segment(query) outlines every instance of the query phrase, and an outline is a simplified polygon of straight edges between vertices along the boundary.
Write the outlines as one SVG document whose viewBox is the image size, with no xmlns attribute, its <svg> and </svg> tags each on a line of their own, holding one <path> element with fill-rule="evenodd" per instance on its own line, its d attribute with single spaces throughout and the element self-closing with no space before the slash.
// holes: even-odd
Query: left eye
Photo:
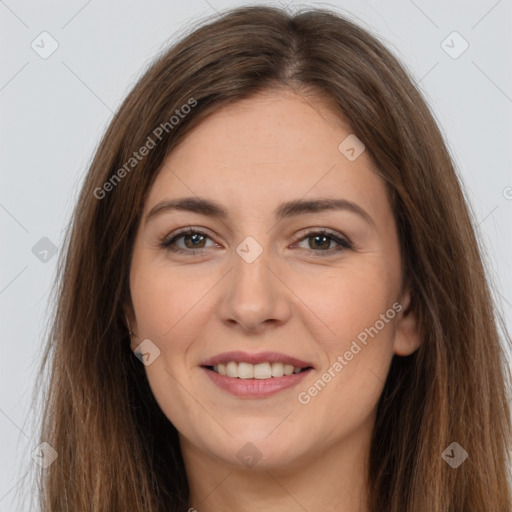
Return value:
<svg viewBox="0 0 512 512">
<path fill-rule="evenodd" d="M 167 250 L 178 253 L 198 253 L 204 251 L 208 246 L 204 245 L 207 239 L 211 239 L 208 235 L 200 231 L 192 229 L 188 229 L 177 234 L 169 238 L 164 239 L 161 243 L 161 247 Z M 316 252 L 329 253 L 329 254 L 352 248 L 351 242 L 333 233 L 322 230 L 320 231 L 310 232 L 304 235 L 298 242 L 302 243 L 309 240 L 309 248 Z M 184 239 L 185 246 L 178 246 L 176 241 Z M 331 242 L 337 243 L 337 247 L 331 248 Z M 213 246 L 217 245 L 214 242 Z"/>
<path fill-rule="evenodd" d="M 336 234 L 325 231 L 321 231 L 317 232 L 311 232 L 305 235 L 300 241 L 309 241 L 308 248 L 316 249 L 323 249 L 320 251 L 314 251 L 317 252 L 335 252 L 340 251 L 346 249 L 351 249 L 351 244 L 345 239 L 336 235 Z M 339 246 L 335 247 L 332 251 L 329 247 L 332 242 L 333 242 Z"/>
</svg>

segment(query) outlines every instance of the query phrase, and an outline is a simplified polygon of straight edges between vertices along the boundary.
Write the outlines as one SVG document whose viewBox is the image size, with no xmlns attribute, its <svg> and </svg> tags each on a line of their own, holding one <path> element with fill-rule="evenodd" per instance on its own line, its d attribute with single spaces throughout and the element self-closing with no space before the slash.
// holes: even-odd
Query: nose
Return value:
<svg viewBox="0 0 512 512">
<path fill-rule="evenodd" d="M 264 251 L 255 261 L 250 263 L 246 261 L 235 252 L 233 256 L 233 267 L 224 280 L 217 312 L 221 321 L 231 327 L 237 328 L 244 332 L 260 333 L 267 329 L 277 327 L 287 322 L 291 315 L 291 304 L 290 297 L 292 293 L 286 284 L 278 269 L 278 265 L 267 257 L 268 252 Z"/>
</svg>

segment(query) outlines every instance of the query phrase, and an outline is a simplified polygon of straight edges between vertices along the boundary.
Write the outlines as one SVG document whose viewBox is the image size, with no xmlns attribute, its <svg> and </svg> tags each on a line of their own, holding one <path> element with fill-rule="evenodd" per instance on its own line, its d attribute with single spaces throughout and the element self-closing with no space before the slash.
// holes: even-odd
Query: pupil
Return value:
<svg viewBox="0 0 512 512">
<path fill-rule="evenodd" d="M 328 237 L 324 236 L 315 236 L 314 238 L 315 244 L 318 241 L 324 239 L 322 240 L 327 241 L 327 247 L 329 244 Z M 321 244 L 316 246 L 318 247 L 323 245 L 325 244 L 320 243 Z"/>
<path fill-rule="evenodd" d="M 187 239 L 192 240 L 192 244 L 197 246 L 196 242 L 199 242 L 199 244 L 202 240 L 203 236 L 198 234 L 188 235 Z"/>
</svg>

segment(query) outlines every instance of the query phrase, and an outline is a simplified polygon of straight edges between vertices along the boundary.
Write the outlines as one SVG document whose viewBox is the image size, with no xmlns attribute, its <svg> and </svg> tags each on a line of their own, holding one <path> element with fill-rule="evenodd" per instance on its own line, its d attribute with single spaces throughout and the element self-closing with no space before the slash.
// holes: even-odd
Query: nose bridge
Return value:
<svg viewBox="0 0 512 512">
<path fill-rule="evenodd" d="M 264 249 L 258 250 L 251 241 L 243 241 L 236 249 L 233 259 L 234 272 L 233 279 L 236 290 L 239 296 L 255 299 L 258 294 L 263 293 L 264 295 L 271 294 L 271 286 L 268 274 L 270 273 L 268 269 L 271 259 L 269 249 Z"/>
</svg>

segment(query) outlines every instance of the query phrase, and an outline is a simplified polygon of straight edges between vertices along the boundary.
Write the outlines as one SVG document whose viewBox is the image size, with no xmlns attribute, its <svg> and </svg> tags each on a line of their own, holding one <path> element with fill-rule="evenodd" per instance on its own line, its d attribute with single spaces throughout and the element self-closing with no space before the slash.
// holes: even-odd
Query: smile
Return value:
<svg viewBox="0 0 512 512">
<path fill-rule="evenodd" d="M 260 399 L 269 397 L 277 393 L 293 387 L 300 383 L 314 369 L 310 367 L 302 369 L 280 363 L 263 363 L 256 365 L 252 365 L 248 363 L 241 363 L 231 362 L 234 364 L 217 365 L 217 371 L 212 367 L 201 367 L 212 383 L 222 390 L 237 397 L 245 398 Z M 221 375 L 222 366 L 225 366 L 225 371 L 236 375 L 237 376 Z M 249 375 L 252 370 L 253 377 L 248 376 L 242 377 L 238 374 Z M 272 369 L 274 370 L 275 376 L 272 375 Z M 254 373 L 261 376 L 256 377 Z M 220 372 L 218 366 L 221 366 Z"/>
<path fill-rule="evenodd" d="M 295 367 L 289 364 L 285 364 L 278 362 L 265 362 L 258 364 L 254 364 L 243 362 L 230 361 L 226 364 L 220 363 L 216 365 L 207 367 L 209 369 L 220 375 L 227 376 L 232 378 L 247 379 L 255 379 L 264 380 L 272 378 L 277 378 L 294 374 L 300 373 L 308 368 Z"/>
</svg>

